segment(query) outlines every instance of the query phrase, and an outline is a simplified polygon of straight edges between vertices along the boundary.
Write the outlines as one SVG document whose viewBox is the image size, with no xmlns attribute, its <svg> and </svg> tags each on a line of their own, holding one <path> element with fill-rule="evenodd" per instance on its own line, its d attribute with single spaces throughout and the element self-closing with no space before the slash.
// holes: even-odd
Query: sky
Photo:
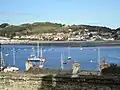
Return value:
<svg viewBox="0 0 120 90">
<path fill-rule="evenodd" d="M 37 22 L 54 22 L 61 23 L 69 25 L 76 24 L 94 25 L 105 26 L 112 28 L 116 28 L 120 27 L 120 0 L 0 0 L 0 23 L 9 22 L 7 23 L 14 24 L 19 24 Z"/>
</svg>

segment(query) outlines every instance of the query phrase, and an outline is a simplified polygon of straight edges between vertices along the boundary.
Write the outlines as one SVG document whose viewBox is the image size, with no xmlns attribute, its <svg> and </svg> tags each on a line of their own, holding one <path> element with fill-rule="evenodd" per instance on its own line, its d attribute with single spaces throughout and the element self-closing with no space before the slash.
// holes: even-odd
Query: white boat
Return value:
<svg viewBox="0 0 120 90">
<path fill-rule="evenodd" d="M 45 62 L 46 61 L 45 58 L 34 57 L 32 58 L 28 58 L 29 61 L 32 61 L 35 62 L 33 61 L 38 62 L 36 61 Z"/>
<path fill-rule="evenodd" d="M 9 56 L 8 49 L 7 50 L 5 56 Z"/>
<path fill-rule="evenodd" d="M 46 52 L 46 50 L 42 50 L 45 52 Z"/>
<path fill-rule="evenodd" d="M 80 48 L 81 52 L 83 49 L 84 48 Z"/>
<path fill-rule="evenodd" d="M 9 72 L 15 71 L 19 71 L 19 67 L 18 69 L 15 65 L 15 49 L 13 48 L 12 52 L 13 50 L 13 66 L 5 66 L 3 57 L 2 50 L 1 48 L 1 60 L 0 65 L 1 63 L 0 67 L 0 71 L 1 70 L 5 72 L 7 72 L 11 71 Z"/>
<path fill-rule="evenodd" d="M 7 54 L 6 52 L 5 56 L 9 56 L 8 52 Z"/>
<path fill-rule="evenodd" d="M 19 68 L 18 68 L 14 66 L 7 66 L 4 70 L 4 72 L 10 72 L 19 71 Z"/>
<path fill-rule="evenodd" d="M 68 60 L 71 60 L 71 56 L 68 56 Z"/>
<path fill-rule="evenodd" d="M 91 63 L 94 61 L 90 60 Z"/>
<path fill-rule="evenodd" d="M 4 72 L 10 72 L 19 71 L 19 68 L 15 66 L 15 48 L 13 48 L 12 52 L 13 50 L 13 65 L 12 66 L 10 65 L 11 66 L 7 66 L 4 68 Z"/>
<path fill-rule="evenodd" d="M 27 51 L 27 49 L 24 49 L 24 51 Z"/>
<path fill-rule="evenodd" d="M 44 68 L 44 63 L 46 60 L 47 59 L 43 58 L 42 51 L 42 46 L 41 49 L 40 55 L 41 54 L 39 57 L 39 43 L 37 43 L 37 57 L 36 55 L 32 55 L 34 56 L 29 58 L 28 59 L 26 62 L 26 71 L 30 69 L 31 68 Z M 34 49 L 33 48 L 33 50 L 34 50 Z M 35 53 L 34 52 L 34 54 L 35 54 Z"/>
</svg>

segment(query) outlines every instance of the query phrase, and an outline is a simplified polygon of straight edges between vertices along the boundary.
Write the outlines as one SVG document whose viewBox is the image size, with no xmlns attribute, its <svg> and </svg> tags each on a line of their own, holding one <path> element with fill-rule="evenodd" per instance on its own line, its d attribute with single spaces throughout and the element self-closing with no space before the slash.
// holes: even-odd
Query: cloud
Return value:
<svg viewBox="0 0 120 90">
<path fill-rule="evenodd" d="M 6 11 L 8 12 L 4 11 L 0 11 L 0 15 L 30 15 L 30 13 L 26 13 L 16 12 L 12 12 Z"/>
</svg>

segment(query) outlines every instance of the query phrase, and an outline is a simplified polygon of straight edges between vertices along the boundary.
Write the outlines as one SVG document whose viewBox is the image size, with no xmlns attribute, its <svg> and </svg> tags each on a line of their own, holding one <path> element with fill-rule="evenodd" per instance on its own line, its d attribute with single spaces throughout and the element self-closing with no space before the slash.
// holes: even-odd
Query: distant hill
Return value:
<svg viewBox="0 0 120 90">
<path fill-rule="evenodd" d="M 53 23 L 47 22 L 36 22 L 31 24 L 27 23 L 19 25 L 15 26 L 17 25 L 11 25 L 4 23 L 0 25 L 0 36 L 11 37 L 17 35 L 25 35 L 34 34 L 47 33 L 60 32 L 64 32 L 68 31 L 66 27 L 64 27 L 64 24 Z"/>
<path fill-rule="evenodd" d="M 11 25 L 7 23 L 4 23 L 0 25 L 0 36 L 9 37 L 11 38 L 16 35 L 29 35 L 34 34 L 49 33 L 62 32 L 66 33 L 69 32 L 69 29 L 73 30 L 71 31 L 82 30 L 87 29 L 91 30 L 95 30 L 99 32 L 112 32 L 117 30 L 118 31 L 120 30 L 119 28 L 115 30 L 110 29 L 112 28 L 98 26 L 82 25 L 73 25 L 69 26 L 71 25 L 66 26 L 65 24 L 56 23 L 46 22 L 37 22 L 30 24 L 31 23 L 27 23 L 19 25 Z"/>
<path fill-rule="evenodd" d="M 95 26 L 85 25 L 71 25 L 70 28 L 75 30 L 82 29 L 86 29 L 99 31 L 104 32 L 111 32 L 113 30 L 111 28 L 99 26 Z"/>
</svg>

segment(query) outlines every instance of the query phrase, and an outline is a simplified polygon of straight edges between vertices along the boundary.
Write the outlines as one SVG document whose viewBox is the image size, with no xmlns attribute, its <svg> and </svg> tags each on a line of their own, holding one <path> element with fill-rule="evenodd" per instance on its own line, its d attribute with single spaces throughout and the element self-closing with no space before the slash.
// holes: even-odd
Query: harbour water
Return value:
<svg viewBox="0 0 120 90">
<path fill-rule="evenodd" d="M 68 62 L 68 63 L 64 65 L 64 68 L 67 69 L 71 69 L 72 67 L 73 60 L 76 60 L 79 64 L 80 62 L 80 69 L 85 70 L 98 70 L 98 48 L 100 49 L 100 59 L 104 59 L 109 63 L 114 63 L 120 65 L 120 46 L 101 47 L 71 47 L 68 50 L 68 47 L 56 46 L 50 45 L 48 46 L 42 46 L 43 50 L 43 57 L 46 58 L 45 67 L 46 68 L 56 68 L 56 69 L 60 68 L 60 65 L 61 53 L 63 53 L 63 59 Z M 8 65 L 8 64 L 13 65 L 13 48 L 15 48 L 15 63 L 18 68 L 20 68 L 20 71 L 25 71 L 25 64 L 26 60 L 34 54 L 36 55 L 37 53 L 37 46 L 35 45 L 1 45 L 1 49 L 3 54 L 4 63 Z M 68 51 L 69 52 L 72 59 L 68 61 L 67 59 L 68 55 Z"/>
</svg>

